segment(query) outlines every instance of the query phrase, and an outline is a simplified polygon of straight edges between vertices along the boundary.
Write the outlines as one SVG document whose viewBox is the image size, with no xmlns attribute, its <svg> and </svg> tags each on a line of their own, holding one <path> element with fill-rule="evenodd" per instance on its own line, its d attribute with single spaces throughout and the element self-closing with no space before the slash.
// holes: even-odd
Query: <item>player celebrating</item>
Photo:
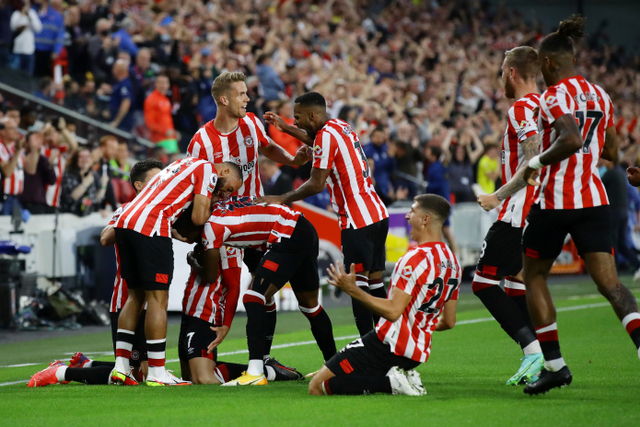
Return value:
<svg viewBox="0 0 640 427">
<path fill-rule="evenodd" d="M 188 157 L 171 164 L 155 177 L 130 204 L 126 206 L 115 225 L 116 246 L 121 259 L 121 273 L 128 286 L 129 296 L 119 316 L 116 349 L 116 365 L 111 375 L 112 384 L 124 384 L 129 373 L 129 362 L 138 315 L 146 302 L 145 330 L 149 369 L 147 385 L 177 385 L 186 384 L 164 369 L 166 341 L 166 309 L 168 301 L 168 288 L 173 275 L 172 225 L 182 212 L 192 204 L 193 210 L 191 218 L 194 224 L 203 225 L 209 216 L 212 197 L 222 197 L 236 191 L 243 182 L 240 168 L 234 163 L 219 163 L 214 165 L 209 162 Z"/>
<path fill-rule="evenodd" d="M 430 354 L 432 332 L 450 329 L 455 325 L 456 318 L 455 314 L 462 272 L 458 261 L 454 254 L 441 240 L 442 227 L 450 212 L 450 205 L 443 197 L 432 194 L 418 195 L 406 217 L 411 227 L 411 238 L 419 244 L 399 259 L 393 272 L 387 299 L 373 297 L 356 285 L 355 265 L 351 264 L 348 275 L 339 263 L 327 270 L 330 276 L 329 283 L 340 288 L 381 317 L 375 330 L 349 344 L 327 363 L 314 377 L 309 385 L 309 393 L 315 395 L 388 393 L 414 395 L 426 394 L 418 373 L 414 370 L 421 362 L 426 362 Z M 411 370 L 405 373 L 400 370 Z"/>
<path fill-rule="evenodd" d="M 310 179 L 296 190 L 280 196 L 269 196 L 258 199 L 257 202 L 289 204 L 321 192 L 327 182 L 334 210 L 338 213 L 341 230 L 342 248 L 346 265 L 356 264 L 356 285 L 378 297 L 385 297 L 385 293 L 382 275 L 385 265 L 385 245 L 388 228 L 388 214 L 385 206 L 375 191 L 371 178 L 367 159 L 357 134 L 348 123 L 339 119 L 330 119 L 326 109 L 326 103 L 323 96 L 315 92 L 310 92 L 296 98 L 294 109 L 294 126 L 287 125 L 282 118 L 271 112 L 265 113 L 265 119 L 279 130 L 295 137 L 313 148 L 314 161 Z M 377 319 L 355 299 L 352 299 L 353 312 L 359 333 L 363 336 L 374 328 Z"/>
<path fill-rule="evenodd" d="M 220 259 L 220 249 L 223 245 L 241 248 L 250 247 L 263 250 L 268 249 L 257 268 L 251 289 L 244 294 L 243 301 L 247 314 L 247 336 L 250 360 L 246 373 L 223 385 L 267 385 L 268 381 L 264 373 L 264 347 L 268 329 L 265 303 L 289 281 L 299 303 L 300 309 L 310 322 L 312 332 L 325 360 L 329 360 L 336 351 L 330 319 L 318 301 L 319 285 L 318 266 L 317 262 L 319 243 L 316 231 L 309 221 L 301 214 L 281 205 L 255 205 L 250 198 L 235 198 L 215 205 L 211 217 L 204 228 L 203 237 L 204 252 L 201 260 L 189 255 L 189 264 L 206 283 L 214 283 L 218 275 L 218 266 Z M 213 342 L 209 348 L 211 352 L 217 343 Z"/>
<path fill-rule="evenodd" d="M 529 181 L 541 168 L 541 186 L 536 192 L 536 200 L 530 211 L 522 242 L 524 255 L 523 272 L 528 304 L 545 359 L 545 366 L 538 380 L 524 388 L 526 394 L 540 394 L 571 383 L 572 376 L 561 355 L 556 320 L 556 312 L 547 284 L 548 274 L 563 245 L 567 232 L 571 235 L 600 293 L 607 298 L 640 352 L 640 315 L 634 295 L 619 281 L 612 252 L 612 239 L 609 227 L 607 194 L 597 172 L 598 158 L 613 160 L 617 157 L 616 133 L 613 121 L 614 108 L 609 97 L 603 89 L 575 74 L 574 42 L 578 42 L 584 35 L 585 18 L 575 15 L 560 23 L 558 30 L 543 39 L 539 52 L 540 68 L 548 88 L 541 97 L 540 119 L 542 154 L 531 158 L 522 178 Z"/>
<path fill-rule="evenodd" d="M 302 147 L 293 157 L 268 137 L 260 120 L 253 114 L 245 111 L 249 100 L 247 93 L 246 76 L 239 72 L 225 72 L 215 79 L 211 88 L 211 93 L 217 107 L 216 118 L 202 126 L 192 139 L 187 151 L 188 155 L 215 163 L 226 161 L 237 163 L 242 169 L 244 176 L 243 184 L 235 195 L 243 197 L 258 197 L 264 195 L 260 175 L 257 170 L 259 153 L 276 162 L 282 164 L 297 166 L 307 163 L 312 157 L 309 147 Z M 239 259 L 231 264 L 240 266 L 225 273 L 222 279 L 240 282 L 243 253 L 245 264 L 253 275 L 263 254 L 251 249 L 236 251 L 234 256 Z M 270 301 L 268 311 L 269 332 L 268 336 L 272 338 L 276 322 L 275 301 Z M 268 359 L 271 341 L 268 341 L 264 360 Z"/>
<path fill-rule="evenodd" d="M 39 387 L 57 383 L 66 383 L 70 381 L 82 382 L 86 384 L 109 384 L 111 371 L 116 367 L 114 362 L 93 361 L 78 351 L 71 359 L 68 366 L 57 360 L 44 370 L 37 373 L 29 380 L 28 387 Z M 144 376 L 147 372 L 144 328 L 144 318 L 142 314 L 135 333 L 130 364 L 134 367 L 133 374 L 125 378 L 125 385 L 138 385 L 136 378 L 141 378 L 140 370 Z M 122 278 L 120 268 L 120 258 L 116 248 L 116 262 L 117 268 L 110 308 L 113 346 L 115 353 L 116 345 L 116 336 L 119 314 L 128 296 L 126 281 Z M 132 168 L 130 174 L 130 179 L 137 195 L 150 180 L 162 170 L 163 166 L 160 161 L 153 159 L 148 159 L 136 163 Z M 115 231 L 113 227 L 127 204 L 124 204 L 116 211 L 108 225 L 103 230 L 101 236 L 101 245 L 106 246 L 113 246 L 115 242 Z"/>
<path fill-rule="evenodd" d="M 488 232 L 483 245 L 482 252 L 472 284 L 472 289 L 505 331 L 522 349 L 524 356 L 520 369 L 507 381 L 506 385 L 516 385 L 523 381 L 528 382 L 537 379 L 536 375 L 543 367 L 543 355 L 528 313 L 525 288 L 521 277 L 522 263 L 521 246 L 522 230 L 533 199 L 534 187 L 529 186 L 520 178 L 528 161 L 539 153 L 539 141 L 536 119 L 539 100 L 536 84 L 536 77 L 539 71 L 537 51 L 530 47 L 518 47 L 506 52 L 502 68 L 502 77 L 506 98 L 517 100 L 508 111 L 508 122 L 502 145 L 503 154 L 502 176 L 506 184 L 492 194 L 478 196 L 478 202 L 487 212 L 502 203 L 498 219 Z M 504 291 L 498 286 L 504 277 L 505 281 Z M 516 170 L 519 175 L 515 180 Z"/>
</svg>

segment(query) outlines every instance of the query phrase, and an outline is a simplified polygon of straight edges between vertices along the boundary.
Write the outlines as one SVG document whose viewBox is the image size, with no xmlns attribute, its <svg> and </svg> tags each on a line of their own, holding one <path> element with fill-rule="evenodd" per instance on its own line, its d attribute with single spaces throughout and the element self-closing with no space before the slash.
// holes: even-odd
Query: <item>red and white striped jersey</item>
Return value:
<svg viewBox="0 0 640 427">
<path fill-rule="evenodd" d="M 215 283 L 207 284 L 192 270 L 188 279 L 182 303 L 182 307 L 183 313 L 189 316 L 202 319 L 212 324 L 219 325 L 223 325 L 225 318 L 225 309 L 228 290 L 223 283 L 222 276 L 222 272 L 231 268 L 241 268 L 242 259 L 234 255 L 241 250 L 231 247 L 227 247 L 220 251 L 220 263 L 218 271 L 218 277 Z"/>
<path fill-rule="evenodd" d="M 265 250 L 273 244 L 278 242 L 283 238 L 290 238 L 297 224 L 298 219 L 301 214 L 283 205 L 255 205 L 252 198 L 242 197 L 244 198 L 232 198 L 223 202 L 218 202 L 214 207 L 211 217 L 204 227 L 203 234 L 203 243 L 205 250 L 219 248 L 224 245 L 242 248 L 248 247 Z"/>
<path fill-rule="evenodd" d="M 60 146 L 55 148 L 57 148 L 58 154 L 52 162 L 50 158 L 54 149 L 46 147 L 42 147 L 42 153 L 51 163 L 55 173 L 56 179 L 55 183 L 46 187 L 46 202 L 48 206 L 55 207 L 59 207 L 59 202 L 61 190 L 61 183 L 63 174 L 66 167 L 67 159 L 63 154 L 67 152 L 67 146 Z"/>
<path fill-rule="evenodd" d="M 18 195 L 22 194 L 24 187 L 24 154 L 21 152 L 15 168 L 11 176 L 3 178 L 3 189 L 5 195 Z M 9 146 L 0 141 L 0 161 L 6 162 L 11 160 L 15 154 L 15 143 L 11 143 Z"/>
<path fill-rule="evenodd" d="M 540 175 L 541 186 L 536 191 L 536 202 L 540 202 L 541 209 L 579 209 L 609 204 L 608 197 L 597 170 L 597 164 L 604 146 L 606 129 L 615 125 L 613 119 L 614 107 L 608 95 L 602 88 L 587 81 L 581 76 L 575 76 L 563 80 L 547 89 L 541 97 L 539 123 L 542 151 L 547 150 L 557 138 L 553 126 L 554 121 L 567 113 L 574 117 L 583 137 L 583 147 L 567 159 L 542 169 Z"/>
<path fill-rule="evenodd" d="M 381 318 L 376 327 L 378 338 L 389 345 L 395 354 L 420 362 L 425 362 L 430 355 L 431 336 L 438 322 L 438 317 L 447 301 L 458 299 L 462 270 L 456 257 L 447 245 L 442 242 L 429 242 L 412 249 L 399 259 L 394 269 L 388 294 L 388 299 L 392 294 L 392 290 L 396 288 L 410 295 L 411 300 L 398 320 L 394 322 Z"/>
<path fill-rule="evenodd" d="M 257 166 L 258 160 L 258 149 L 269 145 L 270 140 L 260 120 L 253 113 L 248 113 L 245 117 L 239 120 L 238 128 L 227 134 L 222 134 L 215 128 L 213 120 L 207 123 L 198 130 L 190 142 L 187 153 L 190 156 L 206 160 L 212 163 L 231 162 L 238 164 L 243 171 L 243 184 L 234 195 L 259 197 L 264 195 L 261 181 Z"/>
<path fill-rule="evenodd" d="M 122 309 L 128 297 L 128 289 L 125 281 L 121 274 L 121 264 L 117 245 L 114 245 L 116 257 L 116 267 L 117 267 L 110 307 L 110 312 L 117 312 Z M 114 213 L 108 225 L 113 227 L 118 220 L 128 203 L 125 203 L 118 208 Z"/>
<path fill-rule="evenodd" d="M 154 236 L 171 237 L 171 226 L 179 215 L 192 204 L 194 195 L 198 194 L 210 198 L 216 186 L 217 178 L 213 164 L 207 161 L 187 157 L 171 164 L 151 179 L 134 200 L 126 206 L 116 223 L 115 227 L 129 229 L 147 236 Z"/>
<path fill-rule="evenodd" d="M 502 178 L 505 183 L 510 181 L 517 171 L 526 160 L 519 144 L 538 133 L 537 118 L 538 113 L 533 111 L 540 106 L 540 95 L 536 93 L 530 93 L 514 103 L 508 112 L 508 121 L 502 144 Z M 498 220 L 509 223 L 514 227 L 520 228 L 524 226 L 525 220 L 533 201 L 535 187 L 527 186 L 503 201 Z"/>
<path fill-rule="evenodd" d="M 386 208 L 374 189 L 366 156 L 356 133 L 347 122 L 339 119 L 332 119 L 316 134 L 313 151 L 313 168 L 331 170 L 327 182 L 332 201 L 334 211 L 338 213 L 341 229 L 352 228 L 357 229 L 362 228 L 380 221 L 388 217 Z"/>
</svg>

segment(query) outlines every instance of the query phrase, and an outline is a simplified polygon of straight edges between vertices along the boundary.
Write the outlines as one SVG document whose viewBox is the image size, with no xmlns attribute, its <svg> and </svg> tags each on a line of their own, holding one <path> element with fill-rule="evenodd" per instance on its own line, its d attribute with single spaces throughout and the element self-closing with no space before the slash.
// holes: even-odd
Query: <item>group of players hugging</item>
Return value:
<svg viewBox="0 0 640 427">
<path fill-rule="evenodd" d="M 415 245 L 396 263 L 387 292 L 382 281 L 389 216 L 373 185 L 366 156 L 357 135 L 347 122 L 329 117 L 323 96 L 309 91 L 295 100 L 293 127 L 271 112 L 264 114 L 267 123 L 305 143 L 293 157 L 268 137 L 259 119 L 246 111 L 248 100 L 244 74 L 226 72 L 214 81 L 211 91 L 218 108 L 217 118 L 203 126 L 192 138 L 187 157 L 165 167 L 154 159 L 138 162 L 130 171 L 137 198 L 118 209 L 102 234 L 102 245 L 115 245 L 118 267 L 111 306 L 115 363 L 92 360 L 78 352 L 68 364 L 58 361 L 31 377 L 29 387 L 76 381 L 92 384 L 171 386 L 194 384 L 221 384 L 225 386 L 266 385 L 270 381 L 304 380 L 303 374 L 269 356 L 276 324 L 275 293 L 289 282 L 325 361 L 319 371 L 310 374 L 309 393 L 315 395 L 389 393 L 415 396 L 427 393 L 415 368 L 429 358 L 432 333 L 454 327 L 462 270 L 455 254 L 441 239 L 442 226 L 451 213 L 448 200 L 433 194 L 418 195 L 406 216 Z M 617 151 L 612 102 L 602 88 L 575 74 L 574 44 L 584 36 L 584 17 L 572 16 L 542 40 L 539 51 L 527 46 L 507 51 L 501 71 L 506 96 L 514 100 L 503 141 L 502 174 L 505 185 L 493 194 L 478 196 L 478 203 L 487 211 L 501 206 L 498 219 L 487 234 L 471 288 L 511 338 L 521 346 L 524 356 L 519 370 L 506 384 L 525 384 L 524 393 L 539 394 L 571 384 L 572 376 L 561 355 L 554 307 L 546 279 L 568 233 L 572 237 L 599 291 L 608 299 L 635 344 L 640 349 L 640 316 L 635 298 L 617 277 L 609 231 L 608 198 L 596 169 L 599 158 L 616 161 Z M 328 282 L 350 295 L 359 337 L 337 353 L 330 319 L 319 302 L 318 235 L 310 221 L 287 205 L 322 191 L 327 184 L 340 223 L 344 264 L 330 265 Z M 168 291 L 174 268 L 172 238 L 196 245 L 185 261 L 192 267 L 182 303 L 183 314 L 179 340 L 181 379 L 165 369 Z M 230 330 L 240 293 L 240 274 L 243 261 L 250 270 L 253 282 L 242 298 L 247 315 L 248 365 L 218 361 L 217 348 Z M 257 168 L 258 153 L 280 164 L 300 165 L 312 160 L 310 179 L 295 190 L 279 196 L 264 196 Z M 548 88 L 542 95 L 537 94 L 536 77 L 540 71 Z M 630 182 L 637 171 L 629 170 Z"/>
</svg>

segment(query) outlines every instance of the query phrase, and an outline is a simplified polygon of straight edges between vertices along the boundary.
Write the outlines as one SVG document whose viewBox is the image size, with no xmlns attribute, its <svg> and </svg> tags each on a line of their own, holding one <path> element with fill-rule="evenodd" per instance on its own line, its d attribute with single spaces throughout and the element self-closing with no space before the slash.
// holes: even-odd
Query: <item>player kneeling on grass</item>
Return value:
<svg viewBox="0 0 640 427">
<path fill-rule="evenodd" d="M 115 362 L 94 361 L 78 352 L 70 360 L 68 366 L 61 361 L 57 360 L 50 364 L 48 368 L 35 374 L 28 383 L 28 387 L 39 387 L 57 383 L 67 383 L 71 381 L 75 381 L 93 385 L 110 384 L 110 372 L 115 368 Z M 138 319 L 138 326 L 135 331 L 130 360 L 132 371 L 125 381 L 127 385 L 135 385 L 147 375 L 147 361 L 146 344 L 144 332 L 144 322 L 145 310 L 143 310 Z M 110 308 L 113 347 L 115 353 L 116 347 L 116 339 L 119 314 L 127 299 L 127 284 L 120 274 L 120 258 L 119 253 L 116 249 L 116 258 L 117 268 Z M 130 180 L 137 195 L 145 187 L 147 183 L 163 169 L 163 164 L 159 161 L 152 158 L 137 162 L 131 169 Z M 115 234 L 114 225 L 127 204 L 123 204 L 120 208 L 115 211 L 110 222 L 102 231 L 100 241 L 103 246 L 115 246 Z"/>
<path fill-rule="evenodd" d="M 397 263 L 392 275 L 390 288 L 386 299 L 373 297 L 356 286 L 355 266 L 351 264 L 349 275 L 339 263 L 337 268 L 332 264 L 328 272 L 330 277 L 328 281 L 359 301 L 373 313 L 381 317 L 375 329 L 349 344 L 331 359 L 326 364 L 313 378 L 309 386 L 309 393 L 313 395 L 391 393 L 417 396 L 426 394 L 418 372 L 413 369 L 429 358 L 432 332 L 454 328 L 456 318 L 456 308 L 462 271 L 456 256 L 441 240 L 443 222 L 449 217 L 450 205 L 443 197 L 431 194 L 418 195 L 406 217 L 411 227 L 410 236 L 419 246 L 408 251 Z"/>
<path fill-rule="evenodd" d="M 318 266 L 317 262 L 319 243 L 316 231 L 309 221 L 301 214 L 281 205 L 256 205 L 250 197 L 235 198 L 216 204 L 209 220 L 204 226 L 203 239 L 204 252 L 200 260 L 198 254 L 191 254 L 188 258 L 189 263 L 202 279 L 213 283 L 218 276 L 218 267 L 220 259 L 220 249 L 223 245 L 239 248 L 249 247 L 267 251 L 261 260 L 250 290 L 245 293 L 243 300 L 247 315 L 247 336 L 250 359 L 247 371 L 237 378 L 223 385 L 266 385 L 264 356 L 267 331 L 267 310 L 264 303 L 289 281 L 303 313 L 309 320 L 312 332 L 326 361 L 336 353 L 331 322 L 318 300 L 319 286 Z"/>
</svg>

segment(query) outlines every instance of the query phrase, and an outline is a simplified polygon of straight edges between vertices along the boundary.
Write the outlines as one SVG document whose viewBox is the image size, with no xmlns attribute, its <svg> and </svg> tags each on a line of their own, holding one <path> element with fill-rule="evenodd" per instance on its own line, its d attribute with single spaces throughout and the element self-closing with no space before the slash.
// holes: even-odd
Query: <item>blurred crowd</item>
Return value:
<svg viewBox="0 0 640 427">
<path fill-rule="evenodd" d="M 499 74 L 505 50 L 522 45 L 536 46 L 543 33 L 539 24 L 513 10 L 479 1 L 373 0 L 155 0 L 36 0 L 29 1 L 0 0 L 1 53 L 14 68 L 41 78 L 38 96 L 154 142 L 154 156 L 164 159 L 185 151 L 190 139 L 200 126 L 215 117 L 216 107 L 210 94 L 211 81 L 224 70 L 245 72 L 251 100 L 247 110 L 259 116 L 271 109 L 293 124 L 292 98 L 314 89 L 326 97 L 331 115 L 348 121 L 360 135 L 379 193 L 388 204 L 428 191 L 449 196 L 453 202 L 475 201 L 477 191 L 490 192 L 501 185 L 500 146 L 506 125 L 506 113 L 512 102 L 505 98 Z M 578 73 L 605 88 L 615 105 L 621 164 L 637 164 L 640 145 L 640 58 L 609 44 L 602 25 L 588 37 L 578 54 Z M 284 174 L 294 187 L 308 176 L 308 168 L 295 169 L 265 163 L 263 177 L 271 184 L 273 174 Z M 269 128 L 270 137 L 294 154 L 300 142 Z M 93 196 L 105 196 L 101 191 L 100 171 L 95 171 Z M 321 194 L 312 201 L 323 208 L 330 204 L 327 195 Z M 68 160 L 82 172 L 83 155 Z"/>
</svg>

